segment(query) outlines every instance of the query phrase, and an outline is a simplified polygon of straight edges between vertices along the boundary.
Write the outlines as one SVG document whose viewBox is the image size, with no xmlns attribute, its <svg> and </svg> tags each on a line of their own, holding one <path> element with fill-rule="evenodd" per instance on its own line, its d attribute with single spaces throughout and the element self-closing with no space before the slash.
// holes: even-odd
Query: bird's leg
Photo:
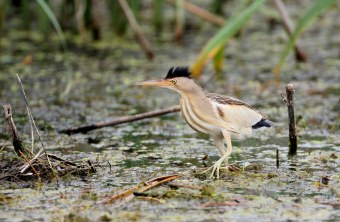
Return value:
<svg viewBox="0 0 340 222">
<path fill-rule="evenodd" d="M 218 149 L 222 157 L 225 153 L 226 153 L 224 143 L 224 139 L 222 133 L 221 135 L 215 136 L 212 137 L 215 145 Z M 204 173 L 205 173 L 209 171 L 214 167 L 212 166 L 207 169 L 201 172 Z"/>
<path fill-rule="evenodd" d="M 223 135 L 226 140 L 227 144 L 227 152 L 225 152 L 223 156 L 213 165 L 212 174 L 211 172 L 210 178 L 213 178 L 216 171 L 216 178 L 219 179 L 219 171 L 222 164 L 226 161 L 228 161 L 228 158 L 232 152 L 232 146 L 230 134 L 226 131 L 222 131 Z"/>
<path fill-rule="evenodd" d="M 219 136 L 213 137 L 214 142 L 216 147 L 218 148 L 221 155 L 222 156 L 226 153 L 224 145 L 223 136 L 221 135 Z"/>
</svg>

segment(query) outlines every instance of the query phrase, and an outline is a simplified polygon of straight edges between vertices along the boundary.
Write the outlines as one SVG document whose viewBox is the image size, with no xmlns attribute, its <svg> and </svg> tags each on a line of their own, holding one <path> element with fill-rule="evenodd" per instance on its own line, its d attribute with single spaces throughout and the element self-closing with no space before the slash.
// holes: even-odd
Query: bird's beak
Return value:
<svg viewBox="0 0 340 222">
<path fill-rule="evenodd" d="M 161 79 L 159 80 L 150 80 L 138 83 L 135 85 L 150 86 L 166 87 L 170 86 L 171 83 L 168 81 Z"/>
</svg>

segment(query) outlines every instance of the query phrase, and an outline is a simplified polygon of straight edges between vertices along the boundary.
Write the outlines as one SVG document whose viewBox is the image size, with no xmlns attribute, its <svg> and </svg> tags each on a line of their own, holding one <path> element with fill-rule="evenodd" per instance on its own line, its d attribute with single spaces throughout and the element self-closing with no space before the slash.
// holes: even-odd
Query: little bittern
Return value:
<svg viewBox="0 0 340 222">
<path fill-rule="evenodd" d="M 205 93 L 200 86 L 195 83 L 191 78 L 191 74 L 188 67 L 172 67 L 165 78 L 166 79 L 145 81 L 137 85 L 139 85 L 164 87 L 175 91 L 180 94 L 180 100 L 181 110 L 185 120 L 191 128 L 198 132 L 210 135 L 212 138 L 222 157 L 211 167 L 212 169 L 211 178 L 216 174 L 217 179 L 219 179 L 219 171 L 221 166 L 225 161 L 228 165 L 228 158 L 232 151 L 232 147 L 231 138 L 238 138 L 251 135 L 252 129 L 257 129 L 263 127 L 269 127 L 272 125 L 272 121 L 267 120 L 258 112 L 245 102 L 231 97 L 213 93 Z M 227 149 L 224 148 L 224 140 L 225 138 L 227 145 Z"/>
</svg>

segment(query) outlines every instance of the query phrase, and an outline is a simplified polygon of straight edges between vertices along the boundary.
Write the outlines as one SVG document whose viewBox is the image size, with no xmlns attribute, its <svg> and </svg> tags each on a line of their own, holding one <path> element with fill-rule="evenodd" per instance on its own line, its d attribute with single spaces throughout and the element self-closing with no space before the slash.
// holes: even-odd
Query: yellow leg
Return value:
<svg viewBox="0 0 340 222">
<path fill-rule="evenodd" d="M 226 153 L 224 143 L 224 139 L 223 135 L 218 135 L 220 136 L 213 137 L 214 142 L 216 147 L 218 148 L 221 155 L 222 156 Z"/>
<path fill-rule="evenodd" d="M 227 144 L 227 152 L 213 165 L 212 170 L 212 174 L 211 172 L 210 178 L 213 178 L 216 171 L 216 179 L 219 179 L 219 171 L 222 164 L 226 161 L 228 164 L 228 158 L 232 152 L 232 147 L 231 138 L 230 134 L 226 131 L 222 131 L 223 135 L 226 140 Z"/>
</svg>

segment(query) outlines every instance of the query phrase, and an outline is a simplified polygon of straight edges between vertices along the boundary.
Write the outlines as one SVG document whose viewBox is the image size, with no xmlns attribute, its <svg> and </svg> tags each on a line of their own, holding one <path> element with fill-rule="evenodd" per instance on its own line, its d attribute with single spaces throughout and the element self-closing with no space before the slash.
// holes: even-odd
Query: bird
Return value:
<svg viewBox="0 0 340 222">
<path fill-rule="evenodd" d="M 228 167 L 228 159 L 232 152 L 232 137 L 237 139 L 251 136 L 253 129 L 258 129 L 264 127 L 271 127 L 274 123 L 267 119 L 259 112 L 243 101 L 232 97 L 214 93 L 206 93 L 192 78 L 189 66 L 182 66 L 180 67 L 171 67 L 164 79 L 152 80 L 144 81 L 136 84 L 143 86 L 155 86 L 169 89 L 177 92 L 180 96 L 180 104 L 182 115 L 189 126 L 197 132 L 209 135 L 218 149 L 221 156 L 208 170 L 212 170 L 210 178 L 214 178 L 219 179 L 221 166 L 225 163 Z M 225 150 L 224 139 L 228 147 Z"/>
</svg>

